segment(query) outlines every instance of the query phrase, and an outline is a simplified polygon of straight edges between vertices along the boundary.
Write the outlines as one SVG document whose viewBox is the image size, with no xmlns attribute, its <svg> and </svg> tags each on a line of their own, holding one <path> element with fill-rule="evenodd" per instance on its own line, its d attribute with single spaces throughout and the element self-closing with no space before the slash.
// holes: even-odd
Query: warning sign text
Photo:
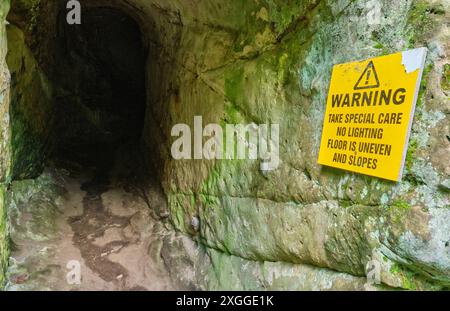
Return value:
<svg viewBox="0 0 450 311">
<path fill-rule="evenodd" d="M 333 70 L 325 117 L 318 163 L 325 165 L 397 181 L 401 179 L 407 144 L 425 58 L 426 48 L 385 56 L 361 62 L 336 65 Z"/>
</svg>

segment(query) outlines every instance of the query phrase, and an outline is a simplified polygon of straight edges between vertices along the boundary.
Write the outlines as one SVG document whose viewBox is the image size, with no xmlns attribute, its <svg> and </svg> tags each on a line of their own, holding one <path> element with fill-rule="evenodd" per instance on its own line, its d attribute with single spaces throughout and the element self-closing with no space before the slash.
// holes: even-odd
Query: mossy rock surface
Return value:
<svg viewBox="0 0 450 311">
<path fill-rule="evenodd" d="M 149 104 L 143 139 L 147 146 L 158 146 L 146 157 L 162 159 L 157 169 L 167 196 L 172 224 L 178 230 L 194 238 L 214 263 L 206 268 L 212 277 L 210 288 L 260 289 L 265 288 L 290 288 L 305 275 L 317 278 L 317 285 L 336 276 L 359 283 L 366 275 L 366 264 L 375 257 L 385 261 L 381 281 L 388 286 L 407 289 L 445 288 L 449 283 L 450 259 L 447 246 L 450 218 L 448 128 L 449 65 L 442 55 L 450 55 L 448 48 L 449 36 L 445 24 L 449 14 L 448 1 L 441 0 L 357 1 L 299 1 L 264 0 L 260 1 L 199 1 L 193 9 L 186 1 L 128 0 L 141 9 L 138 15 L 145 29 L 152 29 L 147 76 Z M 426 45 L 430 51 L 420 93 L 406 160 L 406 177 L 401 183 L 394 183 L 323 167 L 316 163 L 332 65 L 400 51 Z M 45 127 L 51 106 L 52 82 L 45 74 L 51 54 L 45 54 L 31 43 L 48 37 L 38 28 L 52 25 L 39 14 L 51 9 L 50 1 L 17 0 L 13 11 L 20 31 L 10 27 L 12 54 L 8 56 L 13 80 L 12 109 L 0 117 L 9 116 L 11 122 L 1 134 L 6 146 L 1 149 L 0 159 L 8 166 L 2 169 L 2 177 L 24 178 L 39 174 L 48 147 L 52 144 Z M 193 117 L 202 115 L 205 123 L 280 123 L 280 167 L 272 172 L 261 172 L 259 161 L 174 161 L 169 153 L 171 127 L 176 123 L 192 124 Z M 41 189 L 38 181 L 14 185 L 19 193 Z M 52 228 L 50 207 L 43 215 L 45 228 Z M 1 2 L 0 16 L 4 16 L 8 2 Z M 290 278 L 287 271 L 298 271 L 296 279 Z M 88 112 L 93 124 L 98 120 L 93 113 Z M 304 264 L 321 268 L 307 269 L 299 266 Z M 240 269 L 243 264 L 249 265 L 248 270 Z M 332 270 L 344 274 L 333 275 Z"/>
</svg>

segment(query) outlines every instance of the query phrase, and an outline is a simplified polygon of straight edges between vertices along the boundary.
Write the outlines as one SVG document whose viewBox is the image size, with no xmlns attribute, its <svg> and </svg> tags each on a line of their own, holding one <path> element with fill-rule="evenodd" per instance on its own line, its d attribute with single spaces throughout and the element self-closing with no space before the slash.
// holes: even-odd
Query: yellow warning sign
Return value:
<svg viewBox="0 0 450 311">
<path fill-rule="evenodd" d="M 408 142 L 426 56 L 426 47 L 362 61 L 336 65 L 333 69 L 327 103 L 318 163 L 324 165 L 395 181 L 401 181 Z"/>
</svg>

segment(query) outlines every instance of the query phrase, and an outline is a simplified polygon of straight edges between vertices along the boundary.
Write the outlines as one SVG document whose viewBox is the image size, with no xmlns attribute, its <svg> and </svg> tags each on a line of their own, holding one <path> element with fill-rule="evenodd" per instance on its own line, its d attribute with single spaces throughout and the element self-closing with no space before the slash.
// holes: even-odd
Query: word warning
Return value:
<svg viewBox="0 0 450 311">
<path fill-rule="evenodd" d="M 318 163 L 324 165 L 395 181 L 401 180 L 415 107 L 417 100 L 427 51 L 425 47 L 375 58 L 364 61 L 336 65 L 333 69 L 327 103 Z"/>
</svg>

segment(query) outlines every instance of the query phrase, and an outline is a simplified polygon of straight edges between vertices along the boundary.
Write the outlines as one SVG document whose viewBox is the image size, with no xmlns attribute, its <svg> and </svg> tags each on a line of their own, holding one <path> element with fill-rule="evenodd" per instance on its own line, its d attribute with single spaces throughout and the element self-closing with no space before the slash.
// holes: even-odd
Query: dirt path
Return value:
<svg viewBox="0 0 450 311">
<path fill-rule="evenodd" d="M 132 192 L 125 191 L 121 185 L 112 183 L 104 174 L 74 176 L 67 172 L 53 171 L 46 174 L 63 189 L 61 196 L 50 195 L 46 196 L 41 192 L 33 193 L 24 199 L 17 200 L 16 212 L 12 224 L 12 238 L 16 246 L 12 254 L 9 278 L 8 290 L 168 290 L 173 289 L 168 275 L 160 261 L 159 255 L 153 251 L 153 243 L 161 238 L 155 232 L 159 224 L 151 217 L 152 213 L 147 202 Z M 42 215 L 35 211 L 46 210 L 41 205 L 56 207 L 52 226 L 40 222 L 42 217 L 47 217 L 49 213 Z M 80 283 L 76 284 L 79 263 Z"/>
</svg>

